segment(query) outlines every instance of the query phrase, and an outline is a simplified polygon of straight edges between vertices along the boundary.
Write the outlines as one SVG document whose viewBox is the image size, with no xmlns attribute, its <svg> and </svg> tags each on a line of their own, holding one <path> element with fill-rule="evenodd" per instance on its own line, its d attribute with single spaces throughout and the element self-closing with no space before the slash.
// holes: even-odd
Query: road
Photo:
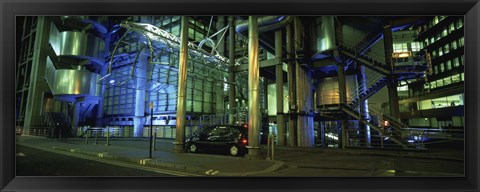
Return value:
<svg viewBox="0 0 480 192">
<path fill-rule="evenodd" d="M 16 166 L 16 175 L 19 176 L 93 176 L 91 175 L 100 176 L 178 176 L 182 176 L 182 173 L 169 170 L 161 170 L 157 168 L 144 167 L 137 165 L 132 165 L 125 163 L 113 163 L 113 164 L 101 162 L 98 160 L 92 160 L 55 153 L 24 146 L 20 145 L 17 145 Z"/>
</svg>

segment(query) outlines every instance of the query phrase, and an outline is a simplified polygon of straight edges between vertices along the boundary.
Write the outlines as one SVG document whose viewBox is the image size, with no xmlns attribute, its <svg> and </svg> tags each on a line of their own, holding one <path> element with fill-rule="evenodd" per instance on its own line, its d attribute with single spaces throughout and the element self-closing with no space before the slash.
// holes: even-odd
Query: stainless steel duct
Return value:
<svg viewBox="0 0 480 192">
<path fill-rule="evenodd" d="M 178 83 L 177 108 L 176 130 L 175 148 L 175 152 L 184 152 L 185 129 L 186 113 L 186 91 L 187 69 L 188 42 L 188 16 L 182 16 L 181 22 L 180 53 L 179 60 Z"/>
<path fill-rule="evenodd" d="M 99 96 L 100 90 L 99 91 L 100 86 L 97 86 L 97 80 L 99 79 L 99 75 L 86 70 L 68 69 L 56 69 L 51 59 L 48 56 L 45 71 L 45 78 L 51 90 L 53 95 L 84 95 Z"/>
<path fill-rule="evenodd" d="M 260 106 L 259 89 L 260 76 L 258 52 L 258 27 L 257 18 L 254 16 L 249 16 L 249 57 L 248 80 L 248 120 L 248 130 L 249 134 L 248 149 L 248 156 L 252 158 L 257 158 L 259 155 L 259 137 L 261 122 Z"/>
<path fill-rule="evenodd" d="M 322 17 L 316 19 L 315 24 L 315 49 L 316 53 L 330 50 L 336 48 L 335 39 L 335 33 L 334 16 L 320 16 Z"/>
<path fill-rule="evenodd" d="M 71 31 L 66 31 L 60 32 L 52 22 L 50 33 L 49 42 L 58 57 L 68 57 L 73 58 L 86 59 L 100 66 L 102 66 L 104 62 L 105 46 L 105 41 L 102 39 L 86 33 Z"/>
</svg>

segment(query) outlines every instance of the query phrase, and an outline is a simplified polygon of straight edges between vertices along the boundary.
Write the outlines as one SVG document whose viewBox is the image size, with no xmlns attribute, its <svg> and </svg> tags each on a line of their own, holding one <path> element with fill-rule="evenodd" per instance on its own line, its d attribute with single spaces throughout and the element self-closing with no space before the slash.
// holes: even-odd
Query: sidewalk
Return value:
<svg viewBox="0 0 480 192">
<path fill-rule="evenodd" d="M 463 152 L 453 151 L 417 151 L 395 150 L 353 149 L 290 147 L 275 147 L 275 160 L 258 159 L 252 160 L 241 157 L 233 157 L 226 154 L 178 153 L 173 152 L 174 146 L 171 139 L 156 139 L 156 151 L 152 152 L 152 159 L 148 158 L 149 140 L 145 138 L 110 138 L 110 145 L 106 146 L 106 138 L 99 138 L 96 145 L 94 138 L 90 138 L 87 145 L 84 138 L 72 138 L 61 141 L 57 139 L 47 139 L 42 137 L 28 136 L 22 136 L 18 138 L 17 144 L 23 145 L 39 149 L 68 153 L 74 153 L 149 166 L 155 166 L 183 171 L 200 175 L 227 176 L 242 176 L 269 175 L 276 171 L 288 169 L 289 173 L 297 172 L 300 176 L 308 169 L 316 174 L 320 169 L 327 170 L 342 170 L 347 173 L 353 171 L 374 172 L 379 170 L 402 169 L 406 171 L 411 170 L 438 171 L 444 169 L 446 164 L 452 170 L 447 172 L 456 172 L 463 163 Z M 262 145 L 261 154 L 266 154 L 267 147 Z M 420 167 L 416 168 L 411 164 L 406 162 L 416 162 Z M 424 166 L 432 163 L 436 166 Z"/>
<path fill-rule="evenodd" d="M 132 163 L 148 166 L 156 166 L 194 173 L 201 175 L 228 176 L 245 176 L 263 174 L 275 171 L 285 165 L 285 162 L 261 159 L 255 160 L 246 159 L 242 157 L 234 157 L 226 155 L 205 154 L 199 153 L 194 154 L 188 153 L 173 153 L 173 145 L 171 140 L 157 140 L 156 145 L 157 150 L 152 152 L 152 159 L 149 158 L 149 141 L 144 138 L 124 138 L 120 139 L 118 138 L 110 139 L 110 145 L 106 146 L 105 138 L 99 139 L 96 145 L 94 139 L 90 138 L 88 144 L 85 144 L 85 139 L 79 138 L 72 138 L 61 141 L 57 139 L 47 139 L 42 137 L 28 136 L 22 136 L 17 140 L 17 144 L 39 149 L 53 152 L 58 151 L 68 152 L 86 155 Z"/>
</svg>

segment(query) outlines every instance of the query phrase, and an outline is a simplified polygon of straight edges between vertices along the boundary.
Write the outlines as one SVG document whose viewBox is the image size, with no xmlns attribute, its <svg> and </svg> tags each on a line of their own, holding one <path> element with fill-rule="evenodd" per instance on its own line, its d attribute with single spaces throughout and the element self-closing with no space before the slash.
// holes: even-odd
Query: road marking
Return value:
<svg viewBox="0 0 480 192">
<path fill-rule="evenodd" d="M 15 155 L 17 156 L 23 157 L 27 156 L 23 153 L 20 152 Z"/>
<path fill-rule="evenodd" d="M 107 155 L 107 152 L 102 152 L 104 153 L 99 153 L 96 155 L 100 158 L 103 158 L 106 153 Z"/>
<path fill-rule="evenodd" d="M 172 175 L 177 176 L 203 176 L 198 174 L 186 173 L 177 171 L 161 169 L 161 168 L 152 167 L 148 167 L 137 165 L 130 163 L 126 163 L 114 161 L 103 158 L 93 157 L 81 155 L 77 153 L 71 153 L 58 150 L 51 150 L 29 146 L 27 146 L 40 150 L 47 151 L 51 152 L 79 158 L 84 159 L 110 164 L 119 166 L 124 167 L 136 169 L 153 172 Z"/>
<path fill-rule="evenodd" d="M 219 171 L 213 170 L 212 169 L 205 172 L 206 175 L 214 175 L 218 173 L 219 173 Z"/>
<path fill-rule="evenodd" d="M 205 174 L 210 175 L 210 173 L 214 171 L 215 170 L 209 170 L 205 172 Z"/>
<path fill-rule="evenodd" d="M 142 165 L 146 165 L 148 161 L 152 160 L 150 159 L 141 159 L 140 161 L 139 159 L 139 164 Z"/>
</svg>

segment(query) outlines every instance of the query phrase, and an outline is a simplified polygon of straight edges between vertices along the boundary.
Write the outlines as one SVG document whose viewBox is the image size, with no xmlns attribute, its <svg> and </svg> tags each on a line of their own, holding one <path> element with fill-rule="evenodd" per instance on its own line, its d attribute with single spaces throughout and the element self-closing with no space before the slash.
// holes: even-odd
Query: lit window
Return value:
<svg viewBox="0 0 480 192">
<path fill-rule="evenodd" d="M 445 70 L 445 68 L 443 63 L 441 63 L 440 66 L 440 71 L 442 74 Z"/>
<path fill-rule="evenodd" d="M 441 46 L 438 50 L 438 56 L 442 56 L 443 55 L 443 51 Z"/>
<path fill-rule="evenodd" d="M 460 82 L 460 74 L 455 74 L 457 75 L 453 75 L 452 78 L 452 83 L 455 83 Z"/>
<path fill-rule="evenodd" d="M 446 64 L 447 64 L 447 70 L 451 70 L 452 68 L 452 64 L 451 60 L 448 60 Z"/>
<path fill-rule="evenodd" d="M 464 37 L 463 37 L 459 39 L 459 46 L 464 46 Z"/>
<path fill-rule="evenodd" d="M 434 25 L 438 24 L 439 20 L 438 16 L 435 16 L 434 18 L 433 25 Z"/>
<path fill-rule="evenodd" d="M 436 66 L 438 65 L 434 66 L 434 74 L 438 74 L 438 66 Z"/>
<path fill-rule="evenodd" d="M 451 77 L 447 77 L 443 79 L 444 81 L 444 85 L 446 86 L 452 83 Z"/>
<path fill-rule="evenodd" d="M 432 82 L 430 82 L 430 88 L 433 89 L 437 87 L 436 82 L 434 81 Z"/>
<path fill-rule="evenodd" d="M 447 45 L 444 45 L 444 51 L 446 55 L 450 50 L 449 45 L 450 44 L 445 44 Z"/>
<path fill-rule="evenodd" d="M 457 43 L 458 42 L 454 41 L 451 43 L 452 47 L 451 45 L 452 50 L 453 50 L 457 49 Z"/>
<path fill-rule="evenodd" d="M 413 52 L 417 52 L 420 51 L 420 46 L 418 42 L 412 42 L 411 44 L 411 48 Z"/>
<path fill-rule="evenodd" d="M 452 23 L 449 25 L 449 29 L 450 33 L 455 30 L 455 27 L 454 23 Z"/>
<path fill-rule="evenodd" d="M 461 64 L 464 65 L 465 64 L 464 59 L 464 55 L 462 55 L 461 60 Z"/>
<path fill-rule="evenodd" d="M 461 75 L 461 81 L 464 81 L 464 73 L 459 74 Z"/>
<path fill-rule="evenodd" d="M 431 37 L 430 40 L 430 44 L 433 44 L 435 42 L 435 38 L 433 37 Z"/>
<path fill-rule="evenodd" d="M 434 59 L 437 55 L 435 50 L 433 51 L 432 52 L 432 56 Z"/>
<path fill-rule="evenodd" d="M 437 87 L 441 87 L 445 84 L 443 84 L 443 79 L 440 79 L 436 81 L 437 85 Z"/>
<path fill-rule="evenodd" d="M 424 85 L 424 89 L 429 89 L 430 88 L 430 84 L 429 83 L 425 83 Z"/>
<path fill-rule="evenodd" d="M 457 29 L 461 28 L 462 26 L 463 28 L 463 20 L 464 19 L 460 18 L 457 23 Z"/>
<path fill-rule="evenodd" d="M 442 37 L 444 37 L 448 35 L 448 32 L 446 28 L 445 28 L 442 33 Z"/>
</svg>

